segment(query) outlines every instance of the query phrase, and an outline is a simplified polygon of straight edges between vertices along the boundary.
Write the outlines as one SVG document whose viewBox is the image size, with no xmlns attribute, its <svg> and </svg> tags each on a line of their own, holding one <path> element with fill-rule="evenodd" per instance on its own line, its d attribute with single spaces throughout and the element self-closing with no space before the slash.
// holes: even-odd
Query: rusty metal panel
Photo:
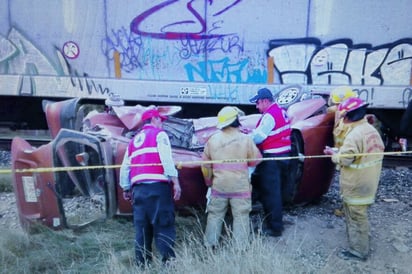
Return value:
<svg viewBox="0 0 412 274">
<path fill-rule="evenodd" d="M 63 128 L 75 129 L 76 122 L 76 118 L 77 110 L 80 98 L 75 98 L 71 99 L 58 102 L 54 102 L 46 100 L 43 100 L 43 109 L 46 115 L 47 122 L 52 138 L 56 137 L 60 129 Z"/>
<path fill-rule="evenodd" d="M 14 137 L 12 144 L 12 157 L 13 179 L 14 192 L 15 192 L 20 222 L 23 228 L 29 230 L 38 223 L 58 229 L 65 226 L 65 221 L 59 209 L 55 188 L 54 177 L 52 172 L 47 172 L 37 173 L 32 171 L 22 172 L 18 172 L 24 169 L 34 169 L 42 167 L 52 167 L 52 156 L 51 145 L 42 146 L 38 149 L 33 149 L 29 143 L 18 137 Z"/>
</svg>

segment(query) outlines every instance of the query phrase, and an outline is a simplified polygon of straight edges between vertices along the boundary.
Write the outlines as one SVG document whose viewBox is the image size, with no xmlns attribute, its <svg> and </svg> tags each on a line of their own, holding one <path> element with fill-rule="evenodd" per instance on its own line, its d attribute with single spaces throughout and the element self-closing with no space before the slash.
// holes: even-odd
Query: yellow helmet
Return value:
<svg viewBox="0 0 412 274">
<path fill-rule="evenodd" d="M 237 119 L 239 115 L 244 115 L 243 111 L 242 111 L 236 107 L 228 106 L 224 106 L 219 112 L 217 116 L 218 122 L 216 127 L 219 129 L 221 129 L 231 124 Z"/>
<path fill-rule="evenodd" d="M 339 86 L 332 90 L 332 91 L 330 94 L 330 102 L 334 104 L 339 104 L 345 100 L 351 98 L 357 98 L 358 96 L 359 95 L 350 88 L 351 87 L 345 86 Z"/>
</svg>

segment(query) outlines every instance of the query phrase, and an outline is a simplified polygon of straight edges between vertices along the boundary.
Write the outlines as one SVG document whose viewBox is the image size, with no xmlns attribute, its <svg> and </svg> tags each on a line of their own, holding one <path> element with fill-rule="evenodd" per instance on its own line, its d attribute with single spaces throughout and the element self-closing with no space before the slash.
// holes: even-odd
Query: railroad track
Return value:
<svg viewBox="0 0 412 274">
<path fill-rule="evenodd" d="M 385 167 L 405 167 L 412 168 L 412 155 L 385 155 L 383 163 L 384 168 Z"/>
<path fill-rule="evenodd" d="M 26 140 L 31 144 L 36 147 L 47 143 L 51 141 L 52 139 L 48 130 L 12 130 L 8 129 L 0 128 L 0 149 L 5 150 L 10 150 L 11 146 L 12 139 L 17 136 L 18 136 Z"/>
</svg>

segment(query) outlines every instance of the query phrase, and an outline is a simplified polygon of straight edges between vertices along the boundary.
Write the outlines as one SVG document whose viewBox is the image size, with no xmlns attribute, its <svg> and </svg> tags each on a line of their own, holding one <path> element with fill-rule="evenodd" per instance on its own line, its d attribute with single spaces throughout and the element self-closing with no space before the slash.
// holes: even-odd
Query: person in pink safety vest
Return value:
<svg viewBox="0 0 412 274">
<path fill-rule="evenodd" d="M 173 161 L 170 141 L 168 136 L 162 128 L 163 121 L 167 118 L 159 113 L 157 109 L 150 109 L 145 111 L 142 115 L 143 126 L 137 134 L 130 142 L 126 151 L 120 171 L 120 185 L 124 192 L 124 199 L 131 201 L 133 205 L 133 220 L 135 228 L 135 254 L 137 264 L 141 266 L 151 262 L 152 258 L 152 241 L 155 240 L 157 250 L 162 257 L 162 261 L 166 262 L 175 256 L 174 249 L 174 245 L 176 236 L 175 225 L 175 221 L 174 200 L 180 200 L 181 190 L 178 178 L 178 173 Z"/>
<path fill-rule="evenodd" d="M 287 183 L 289 171 L 289 159 L 281 160 L 263 160 L 256 168 L 252 175 L 253 195 L 253 199 L 261 202 L 265 215 L 262 230 L 263 235 L 276 237 L 281 236 L 284 228 L 282 209 L 283 204 L 282 197 L 282 185 Z M 291 152 L 291 129 L 290 122 L 285 110 L 281 108 L 274 101 L 272 92 L 266 88 L 258 89 L 257 95 L 250 99 L 250 103 L 255 103 L 257 108 L 262 115 L 255 128 L 250 135 L 253 140 L 258 146 L 264 158 L 289 157 Z"/>
</svg>

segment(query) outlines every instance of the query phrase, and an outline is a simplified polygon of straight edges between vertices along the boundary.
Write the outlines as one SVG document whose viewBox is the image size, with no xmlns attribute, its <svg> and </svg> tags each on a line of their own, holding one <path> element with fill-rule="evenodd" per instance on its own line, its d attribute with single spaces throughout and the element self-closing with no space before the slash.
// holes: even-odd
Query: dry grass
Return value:
<svg viewBox="0 0 412 274">
<path fill-rule="evenodd" d="M 252 240 L 247 249 L 241 248 L 225 234 L 222 246 L 216 250 L 207 249 L 203 247 L 203 232 L 205 225 L 205 213 L 193 211 L 190 217 L 177 217 L 176 223 L 177 235 L 175 260 L 166 267 L 156 258 L 149 268 L 139 269 L 135 266 L 134 255 L 134 229 L 131 220 L 123 219 L 113 219 L 91 225 L 76 231 L 72 230 L 53 231 L 45 227 L 39 227 L 33 230 L 36 234 L 27 234 L 20 230 L 0 230 L 0 273 L 164 273 L 212 273 L 216 274 L 225 273 L 307 273 L 307 269 L 298 270 L 293 262 L 294 254 L 277 245 L 277 241 L 252 234 Z M 9 176 L 2 176 L 0 180 L 0 191 L 13 191 Z M 300 244 L 298 240 L 288 239 L 290 246 L 299 249 Z"/>
<path fill-rule="evenodd" d="M 177 224 L 178 238 L 176 244 L 176 259 L 166 267 L 157 259 L 146 269 L 137 269 L 134 262 L 134 230 L 131 221 L 122 219 L 108 220 L 103 223 L 95 224 L 78 231 L 67 230 L 59 231 L 53 231 L 42 227 L 38 233 L 28 235 L 22 232 L 14 231 L 0 231 L 2 236 L 0 240 L 0 257 L 1 273 L 200 273 L 274 273 L 306 273 L 305 269 L 300 271 L 294 268 L 293 261 L 288 259 L 294 256 L 277 247 L 277 242 L 254 234 L 250 245 L 245 249 L 239 248 L 234 241 L 224 240 L 221 247 L 216 250 L 205 249 L 202 244 L 204 219 L 196 217 L 177 217 Z M 298 242 L 293 246 L 299 246 Z"/>
<path fill-rule="evenodd" d="M 113 220 L 109 220 L 105 223 L 95 224 L 80 231 L 65 230 L 61 231 L 53 231 L 46 228 L 37 229 L 38 233 L 28 235 L 19 231 L 1 231 L 2 236 L 0 242 L 0 261 L 2 273 L 101 273 L 104 269 L 108 267 L 107 261 L 117 252 L 130 249 L 133 245 L 133 231 L 131 223 L 124 223 Z"/>
</svg>

